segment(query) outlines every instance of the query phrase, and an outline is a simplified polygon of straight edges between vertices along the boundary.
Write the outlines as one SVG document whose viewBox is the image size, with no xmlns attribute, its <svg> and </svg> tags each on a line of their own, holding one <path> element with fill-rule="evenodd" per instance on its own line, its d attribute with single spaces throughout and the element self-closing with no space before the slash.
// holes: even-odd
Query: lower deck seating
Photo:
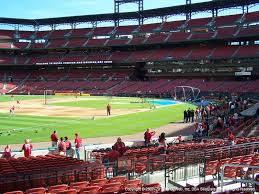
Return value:
<svg viewBox="0 0 259 194">
<path fill-rule="evenodd" d="M 19 77 L 19 72 L 11 74 L 14 82 L 9 83 L 8 80 L 0 81 L 3 85 L 6 83 L 10 85 L 5 92 L 9 91 L 8 89 L 16 88 L 12 93 L 21 94 L 30 92 L 32 94 L 42 94 L 36 91 L 40 91 L 48 89 L 55 91 L 65 91 L 63 90 L 75 91 L 82 90 L 94 94 L 96 90 L 103 90 L 97 93 L 101 94 L 110 92 L 114 95 L 127 94 L 132 95 L 143 94 L 141 95 L 150 94 L 154 94 L 158 95 L 168 93 L 172 94 L 176 86 L 184 85 L 199 88 L 201 92 L 230 93 L 259 93 L 259 80 L 249 81 L 208 81 L 204 79 L 177 79 L 173 80 L 165 79 L 159 79 L 155 81 L 127 81 L 133 74 L 133 70 L 103 71 L 96 71 L 62 70 L 56 71 L 32 71 L 22 77 Z M 54 57 L 50 60 L 60 60 Z M 115 84 L 113 80 L 118 80 Z M 58 81 L 58 83 L 54 83 L 54 81 Z M 25 83 L 23 80 L 26 78 Z"/>
<path fill-rule="evenodd" d="M 60 194 L 84 194 L 89 193 L 93 194 L 108 193 L 125 193 L 131 190 L 136 190 L 134 191 L 140 192 L 149 191 L 149 193 L 157 193 L 161 191 L 161 187 L 159 183 L 147 184 L 142 183 L 142 181 L 138 179 L 131 180 L 127 180 L 126 177 L 122 176 L 118 176 L 110 179 L 106 179 L 104 178 L 88 181 L 72 182 L 69 184 L 62 184 L 45 187 L 44 186 L 40 187 L 27 189 L 25 192 L 21 191 L 13 191 L 3 193 L 5 194 L 43 194 L 47 193 Z"/>
</svg>

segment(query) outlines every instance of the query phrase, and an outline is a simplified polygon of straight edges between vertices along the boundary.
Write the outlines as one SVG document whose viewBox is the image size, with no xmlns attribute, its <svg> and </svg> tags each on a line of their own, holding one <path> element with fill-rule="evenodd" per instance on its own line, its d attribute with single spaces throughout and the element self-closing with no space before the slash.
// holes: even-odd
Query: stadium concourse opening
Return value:
<svg viewBox="0 0 259 194">
<path fill-rule="evenodd" d="M 172 0 L 169 7 L 158 7 L 163 1 L 156 1 L 157 7 L 150 9 L 143 9 L 151 1 L 137 0 L 114 0 L 114 13 L 105 13 L 90 15 L 56 17 L 50 13 L 58 13 L 54 6 L 43 7 L 36 10 L 29 5 L 25 10 L 32 14 L 38 11 L 49 14 L 42 18 L 36 18 L 32 15 L 27 19 L 23 18 L 22 4 L 10 1 L 0 13 L 0 147 L 0 193 L 11 194 L 82 194 L 86 193 L 149 194 L 161 193 L 208 194 L 221 193 L 250 194 L 259 192 L 259 114 L 258 106 L 259 90 L 259 0 L 214 0 L 194 3 L 190 0 L 183 0 L 182 5 L 176 5 Z M 74 10 L 73 6 L 86 7 L 78 1 L 74 1 L 69 5 L 59 4 L 59 10 Z M 89 12 L 100 6 L 106 7 L 108 0 L 99 5 L 86 4 Z M 126 3 L 137 4 L 137 11 L 130 11 L 130 6 L 120 7 Z M 9 11 L 9 16 L 5 14 L 9 4 L 13 8 Z M 51 0 L 51 5 L 57 3 Z"/>
</svg>

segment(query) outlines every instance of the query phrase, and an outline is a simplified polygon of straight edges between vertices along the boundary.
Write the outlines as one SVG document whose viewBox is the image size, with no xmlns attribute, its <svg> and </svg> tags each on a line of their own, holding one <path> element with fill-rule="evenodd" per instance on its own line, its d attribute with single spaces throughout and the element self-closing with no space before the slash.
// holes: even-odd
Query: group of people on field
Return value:
<svg viewBox="0 0 259 194">
<path fill-rule="evenodd" d="M 52 147 L 57 148 L 58 153 L 61 155 L 71 156 L 72 158 L 76 153 L 76 158 L 79 159 L 80 159 L 80 149 L 82 145 L 82 139 L 80 138 L 78 133 L 75 133 L 75 137 L 74 141 L 75 149 L 72 149 L 72 144 L 69 140 L 67 136 L 58 138 L 57 132 L 55 131 L 54 130 L 50 137 L 51 139 L 52 145 L 51 143 Z"/>
</svg>

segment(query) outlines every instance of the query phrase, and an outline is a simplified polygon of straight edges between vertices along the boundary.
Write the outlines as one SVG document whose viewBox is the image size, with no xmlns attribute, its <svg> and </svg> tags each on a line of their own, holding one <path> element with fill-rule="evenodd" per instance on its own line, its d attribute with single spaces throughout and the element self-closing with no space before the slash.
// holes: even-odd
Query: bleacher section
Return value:
<svg viewBox="0 0 259 194">
<path fill-rule="evenodd" d="M 12 93 L 21 94 L 26 94 L 29 92 L 32 94 L 42 94 L 42 90 L 50 89 L 57 91 L 69 92 L 74 91 L 84 91 L 88 93 L 102 95 L 100 94 L 110 93 L 114 95 L 120 95 L 124 94 L 133 95 L 140 95 L 153 94 L 157 95 L 169 93 L 172 94 L 176 86 L 185 85 L 199 88 L 201 92 L 228 93 L 237 93 L 241 94 L 250 93 L 259 93 L 259 80 L 251 81 L 209 81 L 205 79 L 160 79 L 152 81 L 124 81 L 129 79 L 133 73 L 133 70 L 121 70 L 113 71 L 109 70 L 101 71 L 95 70 L 97 71 L 80 70 L 73 69 L 69 70 L 54 70 L 48 71 L 42 70 L 27 72 L 3 72 L 7 79 L 10 75 L 13 80 L 11 89 L 17 87 Z M 35 58 L 34 62 L 45 62 L 46 58 Z M 51 61 L 60 61 L 61 58 L 52 56 Z M 2 83 L 9 83 L 8 79 L 0 81 Z M 139 56 L 133 55 L 140 60 Z M 81 58 L 82 60 L 83 57 L 78 56 L 77 59 Z M 9 91 L 6 89 L 5 93 Z"/>
<path fill-rule="evenodd" d="M 45 63 L 62 62 L 76 62 L 74 63 L 85 61 L 85 62 L 90 61 L 103 60 L 101 61 L 109 60 L 113 62 L 119 61 L 121 63 L 126 63 L 130 61 L 156 61 L 179 60 L 186 60 L 193 61 L 191 60 L 212 59 L 225 59 L 229 58 L 233 59 L 244 58 L 255 58 L 259 56 L 259 45 L 246 45 L 238 46 L 234 45 L 232 46 L 204 46 L 200 47 L 194 46 L 187 46 L 183 48 L 179 47 L 154 50 L 142 51 L 127 51 L 113 52 L 97 53 L 99 52 L 89 54 L 85 53 L 83 58 L 77 56 L 81 54 L 67 54 L 60 56 L 60 60 L 56 61 L 50 56 L 46 55 L 47 56 L 42 55 L 41 57 L 33 56 L 29 57 L 25 56 L 26 57 L 19 56 L 19 63 L 13 59 L 16 57 L 0 56 L 0 64 L 33 64 L 40 63 L 42 58 L 46 58 Z M 47 48 L 55 48 L 60 47 L 65 45 L 68 47 L 77 47 L 84 44 L 84 40 L 79 39 L 75 41 L 69 41 L 57 40 L 48 44 Z M 93 46 L 103 45 L 109 39 L 92 39 L 87 42 Z M 113 44 L 120 42 L 127 42 L 128 40 L 121 39 L 123 40 L 113 40 L 108 42 L 108 45 Z M 136 38 L 132 41 L 144 41 L 144 38 Z M 31 60 L 27 61 L 28 57 Z M 21 44 L 25 46 L 28 44 Z M 23 61 L 25 63 L 20 63 Z"/>
<path fill-rule="evenodd" d="M 40 44 L 32 44 L 30 49 L 37 48 L 49 48 L 68 47 L 66 48 L 75 47 L 84 47 L 99 46 L 97 47 L 123 45 L 154 44 L 171 42 L 203 40 L 210 40 L 230 38 L 235 38 L 251 36 L 257 36 L 258 32 L 258 25 L 251 25 L 249 24 L 258 22 L 258 12 L 252 12 L 252 13 L 224 16 L 219 16 L 215 18 L 207 18 L 193 19 L 186 21 L 176 21 L 151 24 L 147 24 L 140 26 L 103 27 L 79 29 L 56 30 L 48 31 L 40 31 L 36 32 L 30 31 L 22 31 L 0 30 L 0 40 L 4 40 L 9 42 L 0 43 L 0 49 L 29 49 L 28 44 L 29 43 L 15 43 L 19 39 L 31 41 L 39 39 L 44 39 L 49 42 L 48 46 Z M 145 42 L 145 37 L 140 38 L 135 35 L 140 34 L 144 35 L 148 33 L 149 37 Z M 125 39 L 114 39 L 114 36 L 120 36 L 122 35 L 126 35 Z M 195 28 L 206 28 L 203 30 L 195 31 Z M 171 32 L 171 34 L 165 34 L 162 32 Z M 81 37 L 80 41 L 75 38 Z M 190 29 L 190 31 L 186 31 L 183 29 Z M 108 37 L 112 39 L 109 41 Z"/>
<path fill-rule="evenodd" d="M 95 158 L 94 162 L 78 160 L 73 158 L 57 155 L 53 155 L 39 156 L 26 158 L 22 157 L 15 159 L 0 159 L 0 192 L 17 191 L 29 193 L 33 193 L 39 190 L 43 193 L 57 193 L 64 191 L 74 194 L 92 190 L 98 190 L 93 193 L 117 192 L 124 193 L 129 188 L 137 188 L 143 191 L 148 187 L 154 189 L 148 193 L 159 193 L 162 188 L 161 184 L 156 183 L 144 184 L 135 177 L 143 177 L 147 172 L 151 176 L 157 172 L 169 173 L 171 172 L 175 173 L 182 168 L 191 168 L 198 165 L 200 170 L 199 175 L 208 181 L 201 183 L 197 186 L 207 188 L 211 186 L 215 189 L 221 185 L 213 183 L 213 179 L 208 182 L 213 176 L 220 176 L 223 180 L 233 179 L 246 180 L 250 175 L 253 176 L 258 173 L 258 163 L 259 155 L 253 151 L 259 148 L 259 139 L 255 137 L 252 138 L 240 138 L 236 139 L 236 145 L 229 146 L 227 140 L 204 140 L 202 143 L 190 141 L 169 145 L 168 154 L 161 154 L 158 147 L 128 147 L 126 152 L 118 158 L 116 163 L 111 162 L 106 163 L 104 159 L 109 150 L 99 149 L 101 150 L 92 150 L 91 155 L 92 159 Z M 238 166 L 229 166 L 232 165 L 249 165 L 248 168 L 242 168 Z M 127 180 L 127 176 L 136 180 Z M 201 193 L 197 189 L 195 194 Z M 121 174 L 121 176 L 116 176 L 116 174 Z"/>
<path fill-rule="evenodd" d="M 127 180 L 125 176 L 119 176 L 108 179 L 105 178 L 106 174 L 104 166 L 97 162 L 86 162 L 68 157 L 57 155 L 47 155 L 45 156 L 41 156 L 26 158 L 22 157 L 17 159 L 12 159 L 8 160 L 4 159 L 0 159 L 0 192 L 16 191 L 16 193 L 24 193 L 21 191 L 26 191 L 27 194 L 36 193 L 58 193 L 62 192 L 66 193 L 75 194 L 78 192 L 83 193 L 90 192 L 103 192 L 101 193 L 110 192 L 122 192 L 128 189 L 135 187 L 142 189 L 149 187 L 153 187 L 157 192 L 161 191 L 161 187 L 159 183 L 153 184 L 143 184 L 141 180 Z M 29 180 L 22 176 L 25 172 L 30 178 Z"/>
</svg>

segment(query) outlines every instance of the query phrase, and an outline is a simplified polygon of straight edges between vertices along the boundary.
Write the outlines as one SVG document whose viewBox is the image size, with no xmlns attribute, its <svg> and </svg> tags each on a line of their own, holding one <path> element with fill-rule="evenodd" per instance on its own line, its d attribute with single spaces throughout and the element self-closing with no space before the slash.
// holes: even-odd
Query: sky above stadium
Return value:
<svg viewBox="0 0 259 194">
<path fill-rule="evenodd" d="M 55 17 L 71 16 L 78 15 L 88 15 L 106 13 L 112 13 L 114 9 L 114 0 L 1 0 L 1 8 L 0 17 L 22 18 L 33 19 Z M 185 0 L 144 0 L 144 9 L 151 9 L 155 8 L 172 6 L 185 4 Z M 121 7 L 121 11 L 124 12 L 132 11 L 136 10 L 137 6 L 136 4 L 128 4 Z M 193 3 L 203 2 L 206 1 L 211 1 L 209 0 L 192 0 Z"/>
</svg>

